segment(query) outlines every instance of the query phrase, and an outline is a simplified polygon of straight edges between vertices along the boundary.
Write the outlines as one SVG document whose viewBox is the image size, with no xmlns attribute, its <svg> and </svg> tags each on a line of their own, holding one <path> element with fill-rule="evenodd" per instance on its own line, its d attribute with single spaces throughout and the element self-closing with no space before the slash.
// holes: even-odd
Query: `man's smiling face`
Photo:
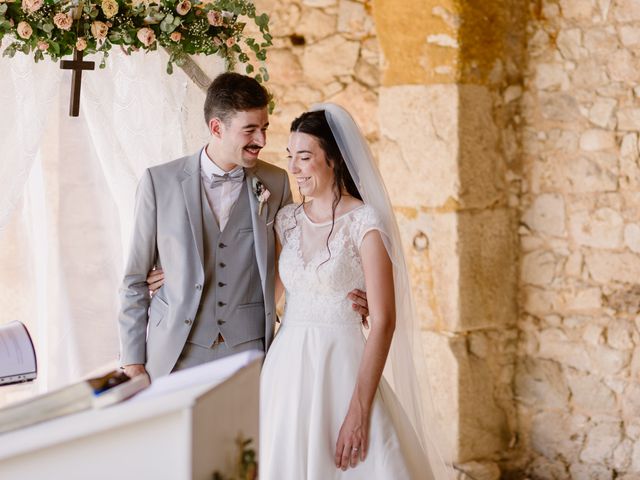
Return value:
<svg viewBox="0 0 640 480">
<path fill-rule="evenodd" d="M 216 125 L 211 125 L 212 133 L 218 136 L 219 142 L 215 153 L 216 157 L 224 163 L 230 163 L 248 168 L 255 166 L 261 149 L 266 145 L 266 133 L 269 123 L 267 107 L 237 112 L 224 121 L 218 121 Z"/>
</svg>

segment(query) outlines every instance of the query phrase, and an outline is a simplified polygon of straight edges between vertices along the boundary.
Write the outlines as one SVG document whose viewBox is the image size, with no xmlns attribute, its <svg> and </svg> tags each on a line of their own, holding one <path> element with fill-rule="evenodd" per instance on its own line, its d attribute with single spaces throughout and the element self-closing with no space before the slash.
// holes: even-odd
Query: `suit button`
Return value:
<svg viewBox="0 0 640 480">
<path fill-rule="evenodd" d="M 226 267 L 226 264 L 222 262 L 221 263 L 220 261 L 219 266 L 222 268 Z"/>
<path fill-rule="evenodd" d="M 200 284 L 196 284 L 195 287 L 198 290 L 202 290 L 202 285 Z"/>
<path fill-rule="evenodd" d="M 226 283 L 220 282 L 218 282 L 218 286 L 221 287 L 227 286 L 226 285 Z"/>
<path fill-rule="evenodd" d="M 224 320 L 220 319 L 218 319 L 217 322 L 218 325 L 222 325 L 226 322 Z"/>
<path fill-rule="evenodd" d="M 219 248 L 223 248 L 227 247 L 227 245 L 223 243 L 219 243 Z"/>
<path fill-rule="evenodd" d="M 218 307 L 219 306 L 221 307 L 226 305 L 226 303 L 221 301 L 219 301 L 218 303 Z"/>
<path fill-rule="evenodd" d="M 185 319 L 184 323 L 188 325 L 191 325 L 192 323 L 192 319 Z"/>
</svg>

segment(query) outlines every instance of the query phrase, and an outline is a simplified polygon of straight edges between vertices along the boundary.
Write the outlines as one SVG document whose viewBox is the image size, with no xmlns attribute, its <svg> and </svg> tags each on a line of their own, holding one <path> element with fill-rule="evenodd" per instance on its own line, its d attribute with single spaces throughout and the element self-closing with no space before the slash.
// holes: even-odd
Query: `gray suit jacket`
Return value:
<svg viewBox="0 0 640 480">
<path fill-rule="evenodd" d="M 193 155 L 148 169 L 144 173 L 138 186 L 130 251 L 120 292 L 121 305 L 119 317 L 121 364 L 144 364 L 152 379 L 170 373 L 184 346 L 193 324 L 201 298 L 204 279 L 203 260 L 203 233 L 200 190 L 201 186 L 200 165 L 200 152 Z M 265 348 L 269 347 L 273 337 L 276 316 L 274 303 L 275 247 L 274 218 L 278 210 L 292 201 L 288 178 L 284 170 L 259 160 L 256 166 L 245 171 L 251 210 L 255 249 L 265 304 Z M 164 287 L 150 300 L 146 278 L 153 265 L 161 265 L 165 273 Z M 253 177 L 260 179 L 271 195 L 258 216 L 258 201 L 253 191 Z M 157 327 L 152 336 L 147 337 L 147 329 Z"/>
</svg>

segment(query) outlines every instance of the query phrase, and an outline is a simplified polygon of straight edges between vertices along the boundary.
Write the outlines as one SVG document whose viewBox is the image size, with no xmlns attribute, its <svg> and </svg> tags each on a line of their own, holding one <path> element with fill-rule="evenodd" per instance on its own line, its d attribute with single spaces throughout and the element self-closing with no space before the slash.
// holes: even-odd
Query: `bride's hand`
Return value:
<svg viewBox="0 0 640 480">
<path fill-rule="evenodd" d="M 164 273 L 162 269 L 153 267 L 155 268 L 149 272 L 146 281 L 147 281 L 150 295 L 151 297 L 164 283 Z"/>
<path fill-rule="evenodd" d="M 351 402 L 349 409 L 341 427 L 336 445 L 335 460 L 336 467 L 345 470 L 349 467 L 355 467 L 359 461 L 363 461 L 366 457 L 368 448 L 369 418 L 369 414 L 356 402 Z"/>
</svg>

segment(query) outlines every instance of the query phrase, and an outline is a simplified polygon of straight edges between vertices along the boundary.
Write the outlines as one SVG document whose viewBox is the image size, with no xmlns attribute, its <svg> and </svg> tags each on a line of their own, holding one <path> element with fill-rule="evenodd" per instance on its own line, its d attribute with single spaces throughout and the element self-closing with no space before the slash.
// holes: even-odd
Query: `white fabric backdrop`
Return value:
<svg viewBox="0 0 640 480">
<path fill-rule="evenodd" d="M 118 352 L 117 329 L 117 292 L 127 249 L 137 180 L 146 166 L 168 161 L 190 152 L 206 141 L 206 131 L 201 112 L 204 96 L 178 68 L 172 76 L 165 74 L 167 56 L 162 52 L 129 56 L 113 51 L 104 70 L 83 73 L 80 118 L 68 117 L 71 74 L 48 60 L 36 65 L 30 57 L 18 55 L 12 59 L 0 58 L 0 178 L 0 324 L 17 318 L 27 324 L 36 345 L 39 363 L 39 378 L 33 385 L 6 387 L 0 392 L 0 403 L 65 384 L 115 360 Z"/>
</svg>

